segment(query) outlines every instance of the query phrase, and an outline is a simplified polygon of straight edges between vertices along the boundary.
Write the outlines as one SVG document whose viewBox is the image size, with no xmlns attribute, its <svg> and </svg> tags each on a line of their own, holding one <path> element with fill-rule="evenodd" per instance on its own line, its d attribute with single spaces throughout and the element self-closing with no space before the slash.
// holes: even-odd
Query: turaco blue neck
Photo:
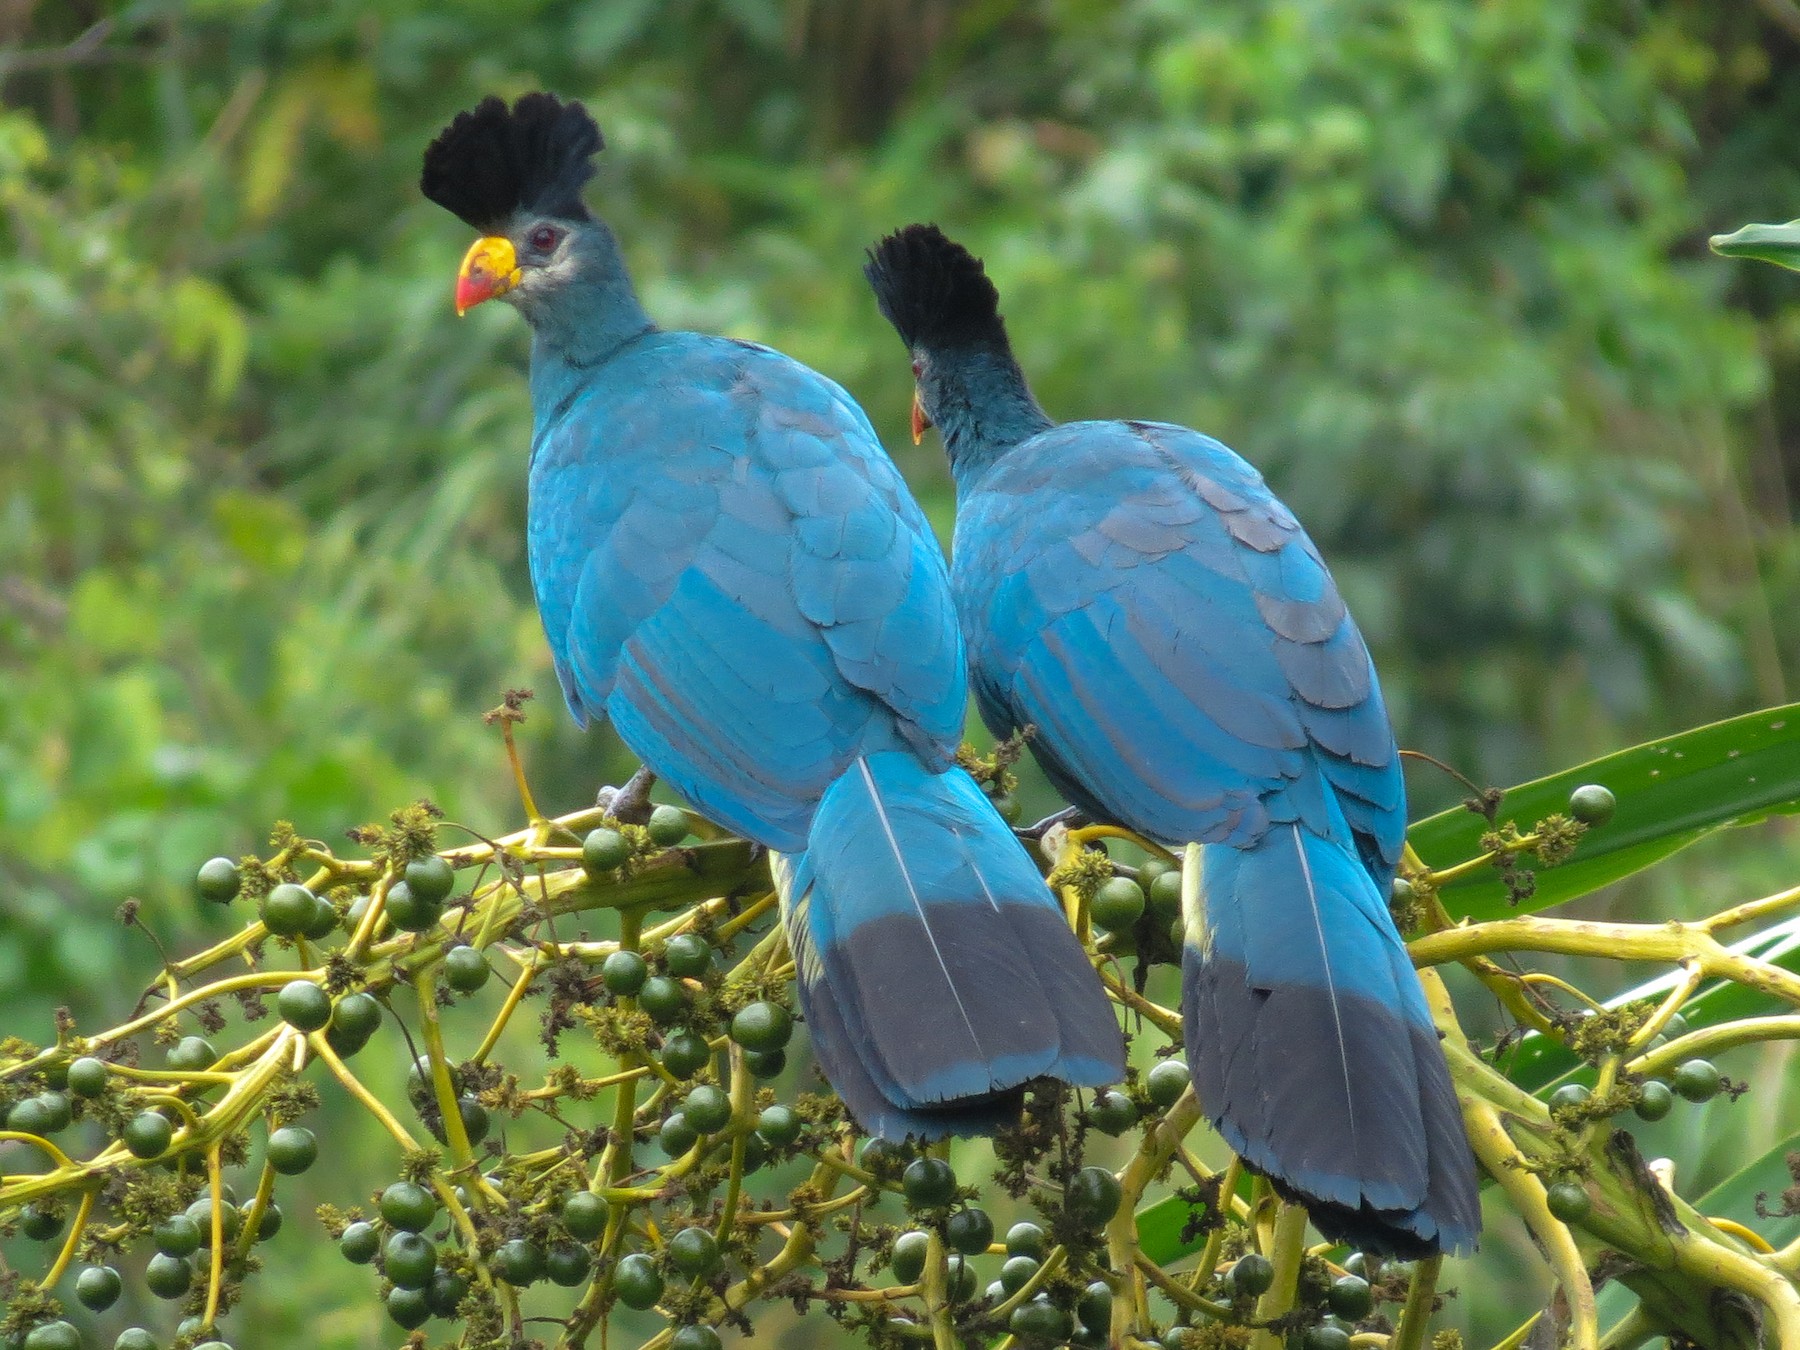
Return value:
<svg viewBox="0 0 1800 1350">
<path fill-rule="evenodd" d="M 587 372 L 605 362 L 623 346 L 655 328 L 640 302 L 614 235 L 604 224 L 595 221 L 580 228 L 573 271 L 566 282 L 541 296 L 519 300 L 519 308 L 532 327 L 531 388 L 534 404 L 541 412 L 559 402 L 571 384 L 580 383 Z"/>
<path fill-rule="evenodd" d="M 960 489 L 965 487 L 1014 446 L 1056 425 L 1036 400 L 1010 350 L 985 346 L 938 349 L 928 354 L 921 382 L 925 407 L 943 440 L 952 473 Z"/>
</svg>

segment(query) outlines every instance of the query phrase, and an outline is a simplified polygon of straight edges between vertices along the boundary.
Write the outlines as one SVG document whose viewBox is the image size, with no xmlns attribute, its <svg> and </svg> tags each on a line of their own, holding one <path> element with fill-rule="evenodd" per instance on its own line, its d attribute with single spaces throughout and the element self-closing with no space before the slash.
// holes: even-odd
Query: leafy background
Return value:
<svg viewBox="0 0 1800 1350">
<path fill-rule="evenodd" d="M 865 404 L 940 526 L 949 523 L 948 479 L 934 443 L 907 443 L 907 361 L 857 276 L 861 248 L 906 220 L 933 218 L 988 258 L 1025 365 L 1057 416 L 1149 415 L 1207 428 L 1254 459 L 1319 538 L 1375 647 L 1403 741 L 1490 782 L 1517 781 L 1649 735 L 1782 700 L 1799 651 L 1800 281 L 1705 253 L 1708 233 L 1800 211 L 1800 13 L 1783 0 L 1218 2 L 1171 0 L 515 0 L 9 2 L 0 5 L 0 997 L 9 1030 L 42 1037 L 54 1005 L 117 1015 L 155 958 L 110 922 L 121 898 L 141 896 L 166 943 L 190 946 L 208 930 L 186 887 L 200 858 L 252 850 L 277 816 L 324 837 L 423 793 L 481 830 L 504 828 L 517 809 L 483 711 L 511 684 L 539 690 L 525 744 L 542 799 L 567 809 L 630 768 L 607 734 L 578 735 L 560 711 L 522 562 L 525 331 L 500 305 L 454 321 L 448 291 L 468 232 L 416 194 L 419 151 L 445 119 L 483 94 L 548 86 L 591 103 L 610 143 L 590 198 L 619 232 L 658 320 L 771 342 L 846 384 Z M 271 1251 L 288 1273 L 253 1314 L 275 1344 L 304 1325 L 321 1346 L 364 1344 L 380 1325 L 375 1301 L 299 1223 Z M 1597 906 L 1641 917 L 1775 884 L 1792 832 L 1718 839 Z M 1678 1114 L 1648 1143 L 1714 1180 L 1775 1142 L 1773 1113 L 1752 1099 Z M 1541 1294 L 1528 1249 L 1501 1227 L 1492 1287 L 1463 1287 L 1452 1320 L 1491 1328 Z M 335 1133 L 347 1168 L 388 1166 L 383 1145 L 346 1114 Z M 1784 1052 L 1736 1052 L 1727 1070 L 1781 1084 Z M 1455 785 L 1422 771 L 1412 781 L 1421 808 L 1455 800 Z M 1565 968 L 1602 995 L 1640 972 Z"/>
</svg>

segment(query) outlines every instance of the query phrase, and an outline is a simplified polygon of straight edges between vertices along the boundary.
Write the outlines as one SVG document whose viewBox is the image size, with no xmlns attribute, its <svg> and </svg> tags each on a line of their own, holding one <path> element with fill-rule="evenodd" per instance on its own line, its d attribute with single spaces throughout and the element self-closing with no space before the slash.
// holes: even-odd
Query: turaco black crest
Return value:
<svg viewBox="0 0 1800 1350">
<path fill-rule="evenodd" d="M 484 234 L 499 233 L 517 210 L 569 219 L 588 219 L 580 190 L 594 172 L 592 157 L 605 145 L 598 127 L 581 102 L 563 102 L 551 93 L 535 92 L 520 97 L 510 108 L 499 97 L 489 96 L 473 109 L 459 113 L 426 150 L 421 180 L 423 194 Z"/>
<path fill-rule="evenodd" d="M 913 224 L 885 237 L 869 251 L 864 271 L 874 291 L 880 309 L 910 348 L 1004 341 L 1004 326 L 998 312 L 998 294 L 979 260 L 932 224 Z"/>
</svg>

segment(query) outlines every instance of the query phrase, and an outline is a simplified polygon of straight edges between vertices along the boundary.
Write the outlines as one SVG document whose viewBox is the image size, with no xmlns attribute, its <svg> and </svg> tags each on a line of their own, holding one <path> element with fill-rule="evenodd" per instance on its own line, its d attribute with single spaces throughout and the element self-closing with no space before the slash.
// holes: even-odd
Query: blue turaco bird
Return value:
<svg viewBox="0 0 1800 1350">
<path fill-rule="evenodd" d="M 537 603 L 564 695 L 578 723 L 605 716 L 628 747 L 706 817 L 777 852 L 787 926 L 818 1061 L 858 1122 L 881 1137 L 976 1132 L 1003 1120 L 1033 1077 L 1099 1086 L 1122 1076 L 1122 1036 L 1099 981 L 1037 869 L 973 780 L 953 763 L 967 704 L 966 667 L 942 554 L 923 516 L 858 406 L 834 383 L 766 346 L 656 327 L 642 309 L 612 232 L 586 210 L 581 193 L 603 138 L 583 106 L 535 92 L 509 106 L 495 97 L 456 117 L 425 153 L 421 190 L 479 232 L 456 282 L 458 311 L 500 296 L 532 326 L 528 552 Z"/>
<path fill-rule="evenodd" d="M 1128 421 L 1053 422 L 1035 399 L 1010 348 L 994 288 L 979 261 L 932 226 L 911 226 L 879 242 L 865 270 L 881 308 L 913 355 L 915 439 L 929 423 L 939 428 L 958 491 L 952 579 L 980 713 L 998 736 L 1035 726 L 1031 747 L 1052 783 L 1088 817 L 1125 826 L 1166 846 L 1204 842 L 1198 907 L 1184 915 L 1183 1002 L 1185 1040 L 1200 1104 L 1232 1147 L 1287 1194 L 1305 1201 L 1322 1233 L 1373 1250 L 1412 1256 L 1473 1247 L 1479 1223 L 1474 1165 L 1438 1037 L 1386 902 L 1404 839 L 1404 792 L 1397 751 L 1368 652 L 1311 540 L 1251 466 L 1218 441 L 1174 424 Z"/>
</svg>

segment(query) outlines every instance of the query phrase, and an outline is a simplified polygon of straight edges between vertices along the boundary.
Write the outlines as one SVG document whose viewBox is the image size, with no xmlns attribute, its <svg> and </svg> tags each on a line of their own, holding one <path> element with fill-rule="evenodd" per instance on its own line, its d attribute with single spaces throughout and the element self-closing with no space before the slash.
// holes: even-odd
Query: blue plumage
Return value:
<svg viewBox="0 0 1800 1350">
<path fill-rule="evenodd" d="M 510 109 L 496 99 L 457 119 L 427 154 L 426 192 L 490 234 L 466 259 L 458 303 L 504 295 L 534 327 L 528 560 L 559 682 L 578 722 L 605 716 L 634 752 L 707 817 L 774 850 L 804 1011 L 821 1065 L 864 1127 L 889 1137 L 989 1129 L 1008 1114 L 1024 1082 L 1043 1074 L 1090 1086 L 1118 1080 L 1122 1042 L 1103 990 L 1041 878 L 987 799 L 953 760 L 967 701 L 965 661 L 942 555 L 923 516 L 860 410 L 835 383 L 758 344 L 654 328 L 639 304 L 611 234 L 579 204 L 580 170 L 487 162 L 548 152 L 591 155 L 599 136 L 571 133 L 562 121 L 590 123 L 581 107 L 534 94 Z M 552 210 L 523 196 L 534 183 Z"/>
<path fill-rule="evenodd" d="M 883 309 L 914 353 L 922 410 L 942 431 L 959 494 L 952 580 L 979 709 L 997 735 L 1034 725 L 1033 753 L 1065 798 L 1096 819 L 1121 823 L 1168 846 L 1204 842 L 1200 907 L 1186 917 L 1183 993 L 1185 1039 L 1200 1102 L 1232 1147 L 1285 1190 L 1306 1198 L 1320 1230 L 1373 1249 L 1412 1254 L 1473 1246 L 1479 1224 L 1473 1161 L 1424 996 L 1385 904 L 1404 841 L 1404 789 L 1397 752 L 1368 652 L 1312 542 L 1251 466 L 1217 441 L 1176 425 L 1141 422 L 1053 423 L 1033 399 L 1009 348 L 993 288 L 975 260 L 931 227 L 911 227 L 877 246 L 868 271 Z"/>
</svg>

